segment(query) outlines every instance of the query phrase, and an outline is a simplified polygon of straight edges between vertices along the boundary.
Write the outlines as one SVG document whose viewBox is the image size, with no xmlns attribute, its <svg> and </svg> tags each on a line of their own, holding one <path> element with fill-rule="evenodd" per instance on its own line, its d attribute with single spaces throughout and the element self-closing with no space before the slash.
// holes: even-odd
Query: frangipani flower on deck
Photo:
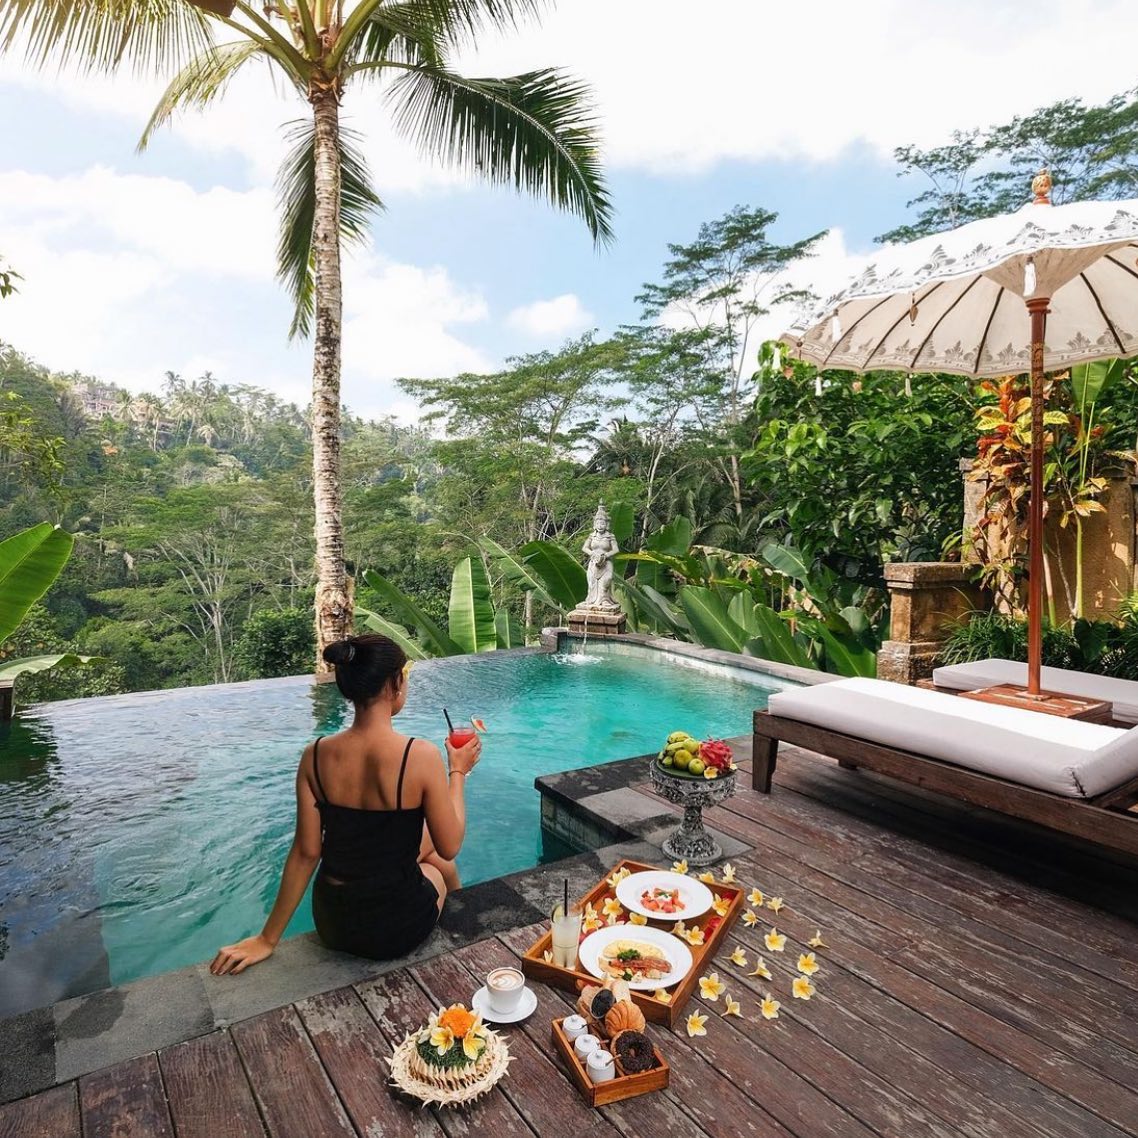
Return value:
<svg viewBox="0 0 1138 1138">
<path fill-rule="evenodd" d="M 716 1001 L 720 995 L 726 990 L 726 985 L 720 979 L 717 972 L 713 972 L 708 976 L 700 977 L 699 982 L 701 997 L 711 1001 Z"/>
<path fill-rule="evenodd" d="M 681 860 L 673 862 L 672 868 L 672 872 L 682 875 L 687 875 L 689 868 L 686 858 Z"/>
<path fill-rule="evenodd" d="M 688 1016 L 686 1023 L 686 1027 L 689 1037 L 706 1036 L 706 1024 L 708 1015 L 694 1012 Z"/>
<path fill-rule="evenodd" d="M 644 915 L 637 913 L 630 913 L 629 918 L 629 923 L 636 925 L 647 925 L 647 919 Z"/>
<path fill-rule="evenodd" d="M 725 995 L 725 1010 L 721 1013 L 724 1017 L 732 1015 L 740 1017 L 742 1016 L 740 1003 L 728 995 Z"/>
<path fill-rule="evenodd" d="M 792 984 L 792 993 L 795 998 L 807 1000 L 811 998 L 815 993 L 816 989 L 807 976 L 800 976 L 795 978 Z"/>
<path fill-rule="evenodd" d="M 737 946 L 730 958 L 731 962 L 737 966 L 744 967 L 747 965 L 748 961 L 745 950 L 742 946 Z"/>
<path fill-rule="evenodd" d="M 814 952 L 804 954 L 800 954 L 797 963 L 797 967 L 798 971 L 808 976 L 814 975 L 818 971 L 819 967 Z"/>
<path fill-rule="evenodd" d="M 730 908 L 731 901 L 726 899 L 717 893 L 713 894 L 712 907 L 713 911 L 720 917 L 726 916 Z"/>
<path fill-rule="evenodd" d="M 763 958 L 758 957 L 755 968 L 747 975 L 754 977 L 759 977 L 769 981 L 773 979 L 772 975 Z"/>
<path fill-rule="evenodd" d="M 784 907 L 784 900 L 780 897 L 772 897 L 767 902 L 767 907 L 776 913 L 780 912 Z"/>
<path fill-rule="evenodd" d="M 762 998 L 760 1005 L 760 1011 L 764 1018 L 768 1020 L 778 1018 L 781 1003 L 768 994 Z"/>
<path fill-rule="evenodd" d="M 615 898 L 607 898 L 603 904 L 603 912 L 606 917 L 622 916 L 623 910 L 619 901 Z"/>
<path fill-rule="evenodd" d="M 753 910 L 748 909 L 743 912 L 742 918 L 743 922 L 746 927 L 754 927 L 758 921 L 758 917 Z"/>
<path fill-rule="evenodd" d="M 616 889 L 617 887 L 624 878 L 630 875 L 630 870 L 626 867 L 621 867 L 612 874 L 606 879 L 607 883 L 611 888 Z"/>
<path fill-rule="evenodd" d="M 823 939 L 820 930 L 816 930 L 815 935 L 807 942 L 810 948 L 828 948 Z"/>
<path fill-rule="evenodd" d="M 750 892 L 747 897 L 749 904 L 760 907 L 764 906 L 764 896 L 761 890 L 757 888 L 753 888 Z"/>
<path fill-rule="evenodd" d="M 703 883 L 708 884 L 714 884 L 716 880 L 714 873 L 710 871 L 706 871 L 698 874 L 698 880 Z"/>
<path fill-rule="evenodd" d="M 698 946 L 705 943 L 705 935 L 703 929 L 699 928 L 690 928 L 685 931 L 683 935 L 684 939 L 692 946 Z"/>
<path fill-rule="evenodd" d="M 774 952 L 783 952 L 787 938 L 785 934 L 779 934 L 776 928 L 772 928 L 764 937 L 764 941 L 768 950 Z"/>
<path fill-rule="evenodd" d="M 734 867 L 731 863 L 725 863 L 722 868 L 722 882 L 725 884 L 734 884 L 736 881 L 736 871 Z"/>
</svg>

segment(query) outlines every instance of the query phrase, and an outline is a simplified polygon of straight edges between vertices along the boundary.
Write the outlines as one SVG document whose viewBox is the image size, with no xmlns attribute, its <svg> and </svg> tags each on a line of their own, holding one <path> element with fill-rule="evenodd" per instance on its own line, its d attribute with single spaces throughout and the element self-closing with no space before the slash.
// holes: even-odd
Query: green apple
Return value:
<svg viewBox="0 0 1138 1138">
<path fill-rule="evenodd" d="M 689 773 L 695 776 L 703 775 L 706 765 L 700 758 L 693 758 L 688 765 L 687 769 Z"/>
<path fill-rule="evenodd" d="M 673 756 L 666 755 L 660 760 L 663 767 L 672 768 L 675 765 Z"/>
<path fill-rule="evenodd" d="M 675 767 L 686 770 L 694 757 L 691 752 L 685 749 L 681 749 L 674 753 L 673 759 Z"/>
</svg>

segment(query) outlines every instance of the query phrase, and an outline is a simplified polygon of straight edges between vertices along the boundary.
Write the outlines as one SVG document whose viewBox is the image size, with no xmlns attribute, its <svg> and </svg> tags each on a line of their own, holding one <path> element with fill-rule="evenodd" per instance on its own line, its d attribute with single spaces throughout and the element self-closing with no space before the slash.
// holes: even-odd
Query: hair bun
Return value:
<svg viewBox="0 0 1138 1138">
<path fill-rule="evenodd" d="M 327 645 L 322 653 L 325 661 L 337 666 L 348 663 L 353 659 L 356 653 L 355 645 L 349 640 L 340 640 Z"/>
</svg>

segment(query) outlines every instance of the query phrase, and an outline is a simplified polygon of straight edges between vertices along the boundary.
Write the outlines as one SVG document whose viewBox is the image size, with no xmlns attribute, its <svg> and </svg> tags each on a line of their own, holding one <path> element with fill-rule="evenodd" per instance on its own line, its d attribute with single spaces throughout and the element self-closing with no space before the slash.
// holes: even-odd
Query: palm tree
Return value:
<svg viewBox="0 0 1138 1138">
<path fill-rule="evenodd" d="M 340 103 L 349 83 L 385 83 L 395 126 L 425 152 L 495 183 L 530 192 L 582 217 L 597 242 L 611 239 L 611 214 L 586 87 L 549 68 L 506 78 L 469 78 L 455 72 L 448 61 L 457 47 L 481 31 L 509 30 L 546 7 L 545 0 L 246 0 L 101 0 L 94 4 L 63 0 L 0 0 L 0 50 L 22 45 L 33 62 L 42 65 L 68 54 L 89 67 L 110 72 L 126 62 L 160 71 L 178 68 L 145 129 L 140 148 L 178 111 L 209 106 L 247 63 L 265 61 L 311 106 L 311 118 L 290 128 L 291 147 L 277 182 L 283 222 L 278 249 L 278 274 L 289 287 L 295 306 L 291 334 L 314 336 L 312 423 L 315 503 L 317 668 L 325 644 L 346 634 L 353 623 L 353 605 L 343 557 L 342 496 L 340 480 L 341 247 L 365 236 L 370 214 L 381 206 L 360 153 L 340 122 Z M 214 31 L 230 33 L 221 43 Z"/>
</svg>

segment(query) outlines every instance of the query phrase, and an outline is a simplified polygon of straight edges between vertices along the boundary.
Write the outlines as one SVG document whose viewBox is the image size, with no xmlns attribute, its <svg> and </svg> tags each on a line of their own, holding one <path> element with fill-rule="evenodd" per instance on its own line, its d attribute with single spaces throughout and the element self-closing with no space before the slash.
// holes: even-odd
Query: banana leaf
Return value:
<svg viewBox="0 0 1138 1138">
<path fill-rule="evenodd" d="M 618 543 L 626 544 L 632 539 L 635 520 L 635 511 L 631 502 L 621 502 L 613 504 L 609 509 L 610 527 L 612 532 Z"/>
<path fill-rule="evenodd" d="M 450 638 L 466 652 L 473 653 L 491 650 L 497 648 L 497 634 L 489 580 L 480 558 L 467 557 L 457 564 L 453 574 L 448 616 Z"/>
<path fill-rule="evenodd" d="M 776 611 L 762 604 L 756 604 L 753 609 L 753 618 L 762 631 L 759 637 L 748 641 L 745 647 L 748 654 L 778 662 L 817 670 L 818 665 L 797 641 L 787 624 Z"/>
<path fill-rule="evenodd" d="M 628 614 L 635 618 L 639 630 L 646 625 L 650 631 L 657 633 L 671 634 L 683 639 L 681 626 L 673 606 L 651 588 L 642 588 L 632 581 L 619 580 L 617 589 L 632 602 L 633 613 Z"/>
<path fill-rule="evenodd" d="M 524 565 L 536 573 L 559 608 L 568 611 L 584 600 L 588 592 L 588 583 L 585 570 L 570 554 L 560 547 L 548 541 L 533 541 L 522 546 L 519 551 Z"/>
<path fill-rule="evenodd" d="M 1077 406 L 1084 408 L 1087 404 L 1096 402 L 1109 388 L 1122 379 L 1125 373 L 1125 362 L 1119 359 L 1112 359 L 1076 364 L 1071 368 L 1070 377 L 1071 387 Z"/>
<path fill-rule="evenodd" d="M 490 538 L 484 537 L 478 540 L 479 547 L 487 554 L 503 576 L 520 587 L 524 591 L 532 592 L 536 600 L 553 609 L 561 607 L 535 575 L 504 548 Z"/>
<path fill-rule="evenodd" d="M 748 638 L 746 633 L 730 616 L 723 600 L 710 589 L 699 586 L 685 586 L 678 593 L 679 602 L 689 621 L 695 640 L 705 646 L 732 652 L 742 652 Z"/>
<path fill-rule="evenodd" d="M 0 681 L 17 679 L 20 675 L 40 673 L 58 666 L 76 666 L 103 659 L 95 656 L 84 656 L 73 653 L 58 654 L 27 657 L 3 662 L 0 666 Z"/>
<path fill-rule="evenodd" d="M 648 537 L 645 543 L 648 550 L 683 558 L 688 554 L 692 542 L 693 530 L 690 520 L 680 515 Z"/>
<path fill-rule="evenodd" d="M 437 656 L 463 655 L 464 649 L 458 644 L 411 598 L 407 596 L 373 569 L 363 573 L 364 582 L 382 596 L 405 624 L 414 627 L 430 651 Z"/>
<path fill-rule="evenodd" d="M 0 543 L 0 642 L 4 641 L 17 629 L 31 607 L 48 590 L 66 564 L 74 543 L 74 536 L 58 527 L 46 522 L 17 533 Z"/>
<path fill-rule="evenodd" d="M 824 645 L 826 670 L 843 676 L 864 677 L 872 678 L 876 676 L 876 654 L 855 640 L 835 634 L 819 622 L 814 632 Z"/>
<path fill-rule="evenodd" d="M 758 637 L 762 635 L 762 627 L 754 612 L 755 603 L 753 595 L 749 591 L 745 593 L 740 592 L 732 597 L 728 606 L 728 615 L 751 637 Z"/>
<path fill-rule="evenodd" d="M 421 660 L 430 658 L 428 653 L 413 639 L 409 636 L 406 629 L 387 620 L 373 611 L 362 608 L 356 608 L 356 616 L 368 630 L 382 634 L 397 643 L 411 660 Z"/>
<path fill-rule="evenodd" d="M 495 627 L 497 647 L 501 649 L 524 647 L 525 643 L 524 633 L 521 624 L 513 614 L 508 609 L 499 609 L 495 615 Z"/>
</svg>

